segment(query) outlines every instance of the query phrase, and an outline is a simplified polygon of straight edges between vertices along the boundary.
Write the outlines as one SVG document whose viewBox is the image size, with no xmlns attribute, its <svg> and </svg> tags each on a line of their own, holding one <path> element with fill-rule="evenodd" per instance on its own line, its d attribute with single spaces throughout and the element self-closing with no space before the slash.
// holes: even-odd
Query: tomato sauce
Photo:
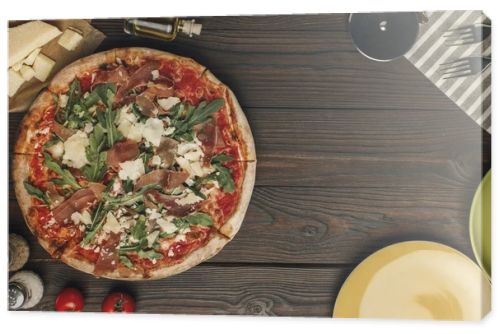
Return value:
<svg viewBox="0 0 500 334">
<path fill-rule="evenodd" d="M 80 89 L 82 93 L 89 92 L 92 84 L 92 74 L 88 73 L 85 73 L 85 74 L 78 78 L 80 82 Z"/>
</svg>

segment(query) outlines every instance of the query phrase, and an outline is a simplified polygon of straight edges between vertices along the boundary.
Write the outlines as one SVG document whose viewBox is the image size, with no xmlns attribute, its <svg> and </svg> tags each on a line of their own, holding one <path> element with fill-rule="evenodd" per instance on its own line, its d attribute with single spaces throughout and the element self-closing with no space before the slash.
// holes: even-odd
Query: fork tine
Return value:
<svg viewBox="0 0 500 334">
<path fill-rule="evenodd" d="M 474 43 L 474 39 L 465 39 L 467 40 L 463 40 L 457 41 L 453 43 L 449 42 L 445 42 L 445 45 L 448 46 L 459 46 L 463 45 L 470 44 Z"/>
<path fill-rule="evenodd" d="M 444 69 L 440 71 L 443 75 L 446 74 L 450 74 L 463 71 L 465 70 L 469 70 L 470 69 L 470 65 L 469 64 L 465 64 L 463 65 L 451 68 Z"/>
<path fill-rule="evenodd" d="M 468 61 L 468 59 L 463 58 L 459 58 L 448 62 L 442 63 L 441 62 L 440 67 L 444 67 L 447 68 L 455 66 L 461 63 L 467 63 Z"/>
<path fill-rule="evenodd" d="M 473 28 L 473 26 L 469 25 L 467 26 L 465 26 L 456 28 L 452 28 L 448 29 L 445 33 L 450 32 L 467 31 L 471 31 Z"/>
<path fill-rule="evenodd" d="M 472 71 L 470 70 L 466 70 L 468 71 L 458 72 L 456 74 L 447 76 L 444 76 L 441 78 L 446 79 L 457 78 L 464 77 L 472 75 Z"/>
<path fill-rule="evenodd" d="M 472 33 L 466 33 L 464 34 L 453 34 L 445 36 L 444 36 L 446 39 L 447 40 L 464 39 L 469 37 L 473 37 L 475 35 Z"/>
</svg>

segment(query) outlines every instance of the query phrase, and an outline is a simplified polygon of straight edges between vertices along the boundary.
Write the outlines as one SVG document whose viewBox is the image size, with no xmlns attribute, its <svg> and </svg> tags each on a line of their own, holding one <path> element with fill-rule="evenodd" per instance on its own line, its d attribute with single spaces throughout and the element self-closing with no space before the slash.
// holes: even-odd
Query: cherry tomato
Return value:
<svg viewBox="0 0 500 334">
<path fill-rule="evenodd" d="M 55 307 L 56 311 L 81 311 L 84 306 L 84 300 L 83 296 L 79 290 L 74 288 L 64 288 L 58 295 L 55 302 Z"/>
<path fill-rule="evenodd" d="M 114 312 L 131 313 L 135 311 L 135 302 L 131 296 L 125 293 L 117 292 L 108 295 L 104 300 L 100 309 L 104 312 Z"/>
</svg>

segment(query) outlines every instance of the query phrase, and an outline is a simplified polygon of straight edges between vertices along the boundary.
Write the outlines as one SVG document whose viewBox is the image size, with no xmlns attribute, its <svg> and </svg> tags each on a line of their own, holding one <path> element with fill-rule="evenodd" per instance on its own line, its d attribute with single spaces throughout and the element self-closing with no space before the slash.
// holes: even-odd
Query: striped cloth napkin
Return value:
<svg viewBox="0 0 500 334">
<path fill-rule="evenodd" d="M 491 65 L 482 73 L 460 78 L 443 79 L 439 69 L 440 64 L 464 57 L 475 56 L 491 56 L 491 35 L 480 43 L 456 46 L 446 46 L 443 35 L 447 30 L 461 27 L 472 24 L 485 22 L 488 18 L 480 11 L 434 11 L 425 13 L 428 19 L 427 23 L 421 24 L 419 36 L 415 44 L 405 57 L 415 66 L 479 125 L 491 134 Z"/>
</svg>

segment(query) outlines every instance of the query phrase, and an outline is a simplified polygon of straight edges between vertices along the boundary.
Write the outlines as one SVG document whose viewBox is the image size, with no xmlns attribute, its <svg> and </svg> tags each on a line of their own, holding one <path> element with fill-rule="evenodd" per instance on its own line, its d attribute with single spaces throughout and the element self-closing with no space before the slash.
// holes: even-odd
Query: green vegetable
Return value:
<svg viewBox="0 0 500 334">
<path fill-rule="evenodd" d="M 164 256 L 160 253 L 155 252 L 157 251 L 151 250 L 142 250 L 142 249 L 138 251 L 138 255 L 140 258 L 157 259 L 162 259 L 163 257 Z"/>
<path fill-rule="evenodd" d="M 147 234 L 145 221 L 145 217 L 141 215 L 134 226 L 131 232 L 131 236 L 136 240 L 140 241 L 146 238 Z"/>
<path fill-rule="evenodd" d="M 81 169 L 85 177 L 90 181 L 96 182 L 101 180 L 105 173 L 107 169 L 106 161 L 107 157 L 107 152 L 101 152 L 104 146 L 105 142 L 105 131 L 100 124 L 96 124 L 92 133 L 89 137 L 89 145 L 86 149 L 86 153 L 87 159 L 90 162 Z"/>
<path fill-rule="evenodd" d="M 127 193 L 132 192 L 134 188 L 134 184 L 132 180 L 128 179 L 124 181 L 123 182 L 123 188 L 125 193 Z"/>
<path fill-rule="evenodd" d="M 79 101 L 81 93 L 80 81 L 78 79 L 74 79 L 69 88 L 68 100 L 65 107 L 65 119 L 68 120 L 70 115 L 71 114 L 73 110 L 73 106 Z"/>
<path fill-rule="evenodd" d="M 103 83 L 95 86 L 88 96 L 83 100 L 83 104 L 88 108 L 94 105 L 100 101 L 102 101 L 104 105 L 108 106 L 109 102 L 113 102 L 109 100 L 108 91 L 112 91 L 113 95 L 116 93 L 116 85 L 113 83 Z"/>
<path fill-rule="evenodd" d="M 174 106 L 170 112 L 169 116 L 171 116 L 171 125 L 175 127 L 175 131 L 170 136 L 176 139 L 182 139 L 190 141 L 193 140 L 193 135 L 192 130 L 193 126 L 203 123 L 210 119 L 212 114 L 218 111 L 224 104 L 224 99 L 216 99 L 207 104 L 206 100 L 202 102 L 196 107 L 188 104 L 182 104 L 180 103 Z"/>
<path fill-rule="evenodd" d="M 105 194 L 102 196 L 107 200 L 106 204 L 108 208 L 115 208 L 124 205 L 129 206 L 138 202 L 143 199 L 143 194 L 153 189 L 160 190 L 161 186 L 157 184 L 151 184 L 143 187 L 137 192 L 130 195 L 125 195 L 118 197 L 109 197 L 109 195 Z"/>
<path fill-rule="evenodd" d="M 67 170 L 62 168 L 57 162 L 52 159 L 50 155 L 44 152 L 45 161 L 44 162 L 45 166 L 53 171 L 59 175 L 62 184 L 66 184 L 74 188 L 75 189 L 80 189 L 82 188 L 71 173 L 71 172 Z"/>
<path fill-rule="evenodd" d="M 44 148 L 48 148 L 58 143 L 61 140 L 56 136 L 55 136 L 50 139 L 44 144 Z"/>
<path fill-rule="evenodd" d="M 224 154 L 219 154 L 211 157 L 211 163 L 217 172 L 211 174 L 210 177 L 211 179 L 216 180 L 225 192 L 234 192 L 234 181 L 231 174 L 229 169 L 223 166 L 222 163 L 225 162 L 232 161 L 234 157 Z"/>
<path fill-rule="evenodd" d="M 39 199 L 45 203 L 47 205 L 49 205 L 49 200 L 47 196 L 43 191 L 36 187 L 32 185 L 27 181 L 24 181 L 24 186 L 26 190 L 28 193 L 29 194 Z"/>
<path fill-rule="evenodd" d="M 119 258 L 121 263 L 122 263 L 127 267 L 131 269 L 134 268 L 134 264 L 132 262 L 128 257 L 124 255 L 120 255 Z"/>
<path fill-rule="evenodd" d="M 184 229 L 190 226 L 191 225 L 212 226 L 213 224 L 212 218 L 208 215 L 204 213 L 196 213 L 180 218 L 176 218 L 171 222 L 179 229 Z"/>
<path fill-rule="evenodd" d="M 101 228 L 104 223 L 104 218 L 107 212 L 104 206 L 103 202 L 99 202 L 98 206 L 97 207 L 94 211 L 92 217 L 92 224 L 90 228 L 82 241 L 83 246 L 84 245 L 90 242 L 94 237 L 97 231 Z"/>
</svg>

